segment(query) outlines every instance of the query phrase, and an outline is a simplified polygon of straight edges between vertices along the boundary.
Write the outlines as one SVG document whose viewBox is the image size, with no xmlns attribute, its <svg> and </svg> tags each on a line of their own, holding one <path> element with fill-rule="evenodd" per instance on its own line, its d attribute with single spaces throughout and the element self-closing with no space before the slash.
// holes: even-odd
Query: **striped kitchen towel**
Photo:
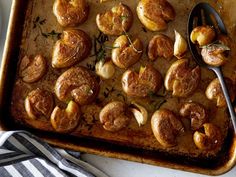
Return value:
<svg viewBox="0 0 236 177">
<path fill-rule="evenodd" d="M 109 177 L 101 171 L 89 164 L 79 159 L 81 153 L 72 151 L 67 151 L 60 149 L 56 149 L 52 147 L 35 136 L 25 131 L 10 131 L 6 132 L 0 132 L 0 177 L 64 177 L 103 177 Z"/>
</svg>

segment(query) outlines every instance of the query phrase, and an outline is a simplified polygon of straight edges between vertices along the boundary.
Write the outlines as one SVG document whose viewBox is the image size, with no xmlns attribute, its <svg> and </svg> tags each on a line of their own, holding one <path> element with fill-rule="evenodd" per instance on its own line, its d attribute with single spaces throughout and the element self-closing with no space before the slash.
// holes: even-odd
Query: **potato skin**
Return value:
<svg viewBox="0 0 236 177">
<path fill-rule="evenodd" d="M 194 68 L 189 68 L 188 64 L 188 60 L 184 59 L 180 59 L 173 63 L 168 70 L 166 75 L 164 84 L 166 89 L 169 91 L 173 91 L 172 94 L 173 96 L 180 97 L 186 97 L 192 94 L 197 88 L 199 84 L 201 77 L 201 70 L 199 66 L 198 66 Z"/>
<path fill-rule="evenodd" d="M 80 24 L 81 24 L 87 20 L 89 13 L 89 6 L 86 0 L 75 0 L 71 1 L 65 0 L 55 0 L 53 7 L 53 12 L 56 17 L 59 24 L 64 27 L 74 27 Z"/>
<path fill-rule="evenodd" d="M 209 150 L 213 150 L 221 147 L 221 146 L 223 142 L 222 134 L 220 128 L 215 125 L 211 123 L 205 123 L 203 126 L 205 133 L 202 133 L 198 131 L 195 131 L 194 136 L 193 134 L 193 139 L 195 144 L 199 149 L 209 151 Z"/>
<path fill-rule="evenodd" d="M 133 20 L 133 16 L 132 12 L 128 6 L 121 3 L 112 8 L 112 9 L 102 13 L 98 14 L 96 18 L 96 23 L 100 31 L 101 31 L 105 34 L 115 36 L 121 35 L 124 31 L 126 32 L 131 28 Z"/>
<path fill-rule="evenodd" d="M 25 56 L 23 57 L 20 64 L 19 69 L 19 75 L 22 79 L 23 81 L 27 83 L 31 83 L 36 82 L 41 79 L 46 72 L 47 66 L 45 58 L 41 55 L 36 55 L 34 58 L 30 56 L 31 57 Z"/>
<path fill-rule="evenodd" d="M 137 13 L 138 17 L 143 25 L 148 29 L 152 31 L 161 31 L 167 29 L 167 23 L 175 18 L 175 11 L 171 4 L 168 1 L 164 0 L 140 0 L 137 7 Z"/>
<path fill-rule="evenodd" d="M 115 101 L 108 103 L 101 111 L 99 115 L 100 122 L 103 124 L 103 128 L 108 131 L 115 132 L 120 130 L 126 127 L 129 123 L 131 119 L 131 114 L 128 109 L 128 107 L 125 103 L 118 101 Z"/>
<path fill-rule="evenodd" d="M 193 43 L 198 44 L 201 46 L 207 45 L 211 43 L 215 37 L 216 35 L 216 34 L 213 28 L 209 26 L 198 26 L 194 28 L 190 35 L 190 38 Z"/>
<path fill-rule="evenodd" d="M 31 91 L 28 95 L 25 100 L 25 109 L 27 114 L 30 119 L 39 119 L 43 118 L 44 119 L 49 119 L 51 113 L 54 105 L 54 102 L 52 94 L 46 90 L 38 88 L 36 89 Z"/>
<path fill-rule="evenodd" d="M 203 125 L 204 123 L 208 122 L 208 115 L 207 111 L 204 107 L 204 106 L 198 103 L 194 102 L 187 102 L 189 103 L 184 103 L 181 107 L 179 112 L 181 116 L 185 117 L 191 120 L 191 128 L 192 130 L 196 130 L 200 129 Z"/>
<path fill-rule="evenodd" d="M 60 101 L 67 102 L 71 100 L 73 100 L 80 105 L 85 105 L 90 103 L 94 101 L 94 100 L 97 96 L 99 91 L 99 84 L 97 80 L 96 81 L 96 76 L 89 70 L 84 67 L 80 66 L 78 67 L 74 67 L 69 69 L 63 73 L 62 74 L 57 80 L 54 89 L 55 93 L 57 97 Z"/>
<path fill-rule="evenodd" d="M 159 35 L 155 35 L 150 41 L 148 47 L 148 56 L 150 60 L 154 60 L 158 58 L 159 57 L 163 57 L 167 59 L 171 59 L 173 57 L 174 51 L 174 44 L 172 40 L 167 36 L 163 34 L 157 34 Z"/>
<path fill-rule="evenodd" d="M 160 144 L 165 147 L 172 147 L 177 145 L 177 143 L 176 138 L 179 133 L 184 131 L 184 128 L 181 121 L 177 118 L 173 112 L 167 109 L 160 109 L 162 110 L 157 110 L 153 115 L 151 119 L 151 125 L 153 133 L 155 137 Z"/>
<path fill-rule="evenodd" d="M 133 65 L 134 64 L 141 58 L 143 50 L 143 46 L 141 41 L 137 38 L 132 41 L 132 43 L 131 45 L 126 35 L 120 35 L 114 42 L 112 52 L 112 60 L 115 65 L 122 69 L 127 68 Z"/>
<path fill-rule="evenodd" d="M 61 39 L 57 41 L 55 45 L 54 46 L 52 56 L 52 67 L 57 68 L 64 68 L 69 67 L 84 59 L 88 56 L 90 52 L 92 47 L 92 43 L 90 37 L 84 31 L 80 30 L 71 29 L 69 30 L 63 31 L 63 34 Z"/>
<path fill-rule="evenodd" d="M 227 106 L 225 98 L 222 90 L 221 85 L 218 78 L 215 78 L 215 79 L 211 81 L 207 87 L 205 92 L 206 96 L 209 100 L 214 100 L 216 102 L 216 106 L 220 107 L 224 107 Z M 234 100 L 236 95 L 235 90 L 235 86 L 232 81 L 232 80 L 226 77 L 225 80 L 229 93 L 232 102 Z"/>
<path fill-rule="evenodd" d="M 149 95 L 150 94 L 154 94 L 158 92 L 162 85 L 162 77 L 158 70 L 156 70 L 153 66 L 149 65 L 144 68 L 143 67 L 143 71 L 139 72 L 139 74 L 133 71 L 129 70 L 128 70 L 123 74 L 122 79 L 122 86 L 123 90 L 128 96 L 135 97 L 145 97 Z"/>
</svg>

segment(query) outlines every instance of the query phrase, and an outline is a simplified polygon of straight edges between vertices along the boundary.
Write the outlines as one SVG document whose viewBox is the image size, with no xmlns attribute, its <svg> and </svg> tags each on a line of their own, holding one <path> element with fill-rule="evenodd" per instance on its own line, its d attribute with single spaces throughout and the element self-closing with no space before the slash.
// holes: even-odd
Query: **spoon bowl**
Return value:
<svg viewBox="0 0 236 177">
<path fill-rule="evenodd" d="M 222 19 L 215 9 L 207 3 L 199 3 L 191 10 L 188 21 L 187 32 L 187 37 L 189 48 L 194 59 L 196 63 L 202 67 L 204 67 L 210 69 L 215 72 L 220 82 L 224 96 L 225 96 L 226 101 L 229 111 L 234 130 L 236 133 L 236 116 L 231 101 L 227 87 L 225 83 L 223 74 L 221 68 L 221 67 L 212 66 L 207 64 L 204 62 L 200 53 L 197 45 L 191 42 L 190 35 L 193 29 L 198 26 L 209 25 L 207 26 L 212 26 L 218 35 L 221 34 L 227 35 L 227 31 Z"/>
</svg>

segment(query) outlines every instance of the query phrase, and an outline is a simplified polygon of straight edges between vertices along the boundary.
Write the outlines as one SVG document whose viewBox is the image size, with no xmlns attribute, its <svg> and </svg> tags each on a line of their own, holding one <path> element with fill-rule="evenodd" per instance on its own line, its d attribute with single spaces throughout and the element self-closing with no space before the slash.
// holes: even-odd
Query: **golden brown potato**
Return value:
<svg viewBox="0 0 236 177">
<path fill-rule="evenodd" d="M 34 58 L 26 56 L 25 55 L 21 61 L 19 68 L 19 75 L 22 79 L 24 82 L 31 83 L 35 82 L 42 78 L 46 71 L 46 62 L 44 58 L 40 55 L 36 55 Z"/>
<path fill-rule="evenodd" d="M 29 93 L 25 100 L 25 109 L 29 118 L 34 119 L 41 119 L 39 118 L 49 119 L 51 113 L 54 105 L 54 102 L 53 97 L 51 93 L 45 90 L 38 88 Z"/>
<path fill-rule="evenodd" d="M 224 65 L 227 61 L 228 59 L 225 52 L 230 50 L 230 48 L 222 44 L 210 44 L 208 45 L 203 47 L 201 51 L 201 53 L 202 57 L 205 62 L 206 63 L 212 66 L 216 66 L 216 67 Z"/>
<path fill-rule="evenodd" d="M 69 30 L 63 31 L 63 35 L 61 39 L 57 41 L 55 45 L 54 45 L 52 57 L 52 67 L 57 68 L 62 68 L 69 67 L 80 61 L 84 59 L 89 55 L 92 45 L 90 37 L 83 31 L 81 30 L 75 30 L 71 29 Z"/>
<path fill-rule="evenodd" d="M 178 135 L 180 132 L 184 132 L 184 128 L 181 121 L 177 118 L 173 112 L 167 109 L 160 109 L 162 110 L 157 110 L 153 115 L 151 119 L 151 125 L 153 133 L 157 140 L 162 146 L 167 147 L 172 147 L 178 144 L 176 139 Z"/>
<path fill-rule="evenodd" d="M 127 32 L 130 28 L 132 24 L 133 20 L 133 17 L 132 12 L 129 7 L 121 3 L 111 8 L 113 9 L 104 12 L 97 15 L 96 20 L 97 25 L 100 31 L 101 31 L 105 34 L 110 35 L 120 35 L 124 32 Z"/>
<path fill-rule="evenodd" d="M 221 85 L 218 78 L 216 78 L 212 81 L 211 81 L 207 88 L 205 93 L 208 99 L 213 100 L 215 101 L 217 106 L 220 107 L 225 107 L 226 105 L 226 101 L 222 90 Z M 227 78 L 225 78 L 225 80 L 230 96 L 231 100 L 233 101 L 235 97 L 235 87 L 231 79 Z"/>
<path fill-rule="evenodd" d="M 69 69 L 62 74 L 57 80 L 55 86 L 55 93 L 59 100 L 65 102 L 69 102 L 67 101 L 73 100 L 80 105 L 83 105 L 91 103 L 97 96 L 99 91 L 99 84 L 94 75 L 87 69 L 83 67 L 75 67 Z"/>
<path fill-rule="evenodd" d="M 131 43 L 126 35 L 120 35 L 114 42 L 112 52 L 112 60 L 114 64 L 120 68 L 127 68 L 131 66 L 137 62 L 140 58 L 142 56 L 143 48 L 142 42 L 138 38 L 134 39 Z"/>
<path fill-rule="evenodd" d="M 175 11 L 171 4 L 168 1 L 164 0 L 140 0 L 137 7 L 137 13 L 138 17 L 143 25 L 148 29 L 152 31 L 158 31 L 165 30 L 167 27 L 167 23 L 175 18 Z"/>
<path fill-rule="evenodd" d="M 199 26 L 195 28 L 194 28 L 190 35 L 190 38 L 193 43 L 198 44 L 201 46 L 207 45 L 211 43 L 215 37 L 216 35 L 216 34 L 213 28 L 209 26 Z"/>
<path fill-rule="evenodd" d="M 193 136 L 193 139 L 195 144 L 199 149 L 204 150 L 212 150 L 218 148 L 222 145 L 223 140 L 220 128 L 219 128 L 215 125 L 211 123 L 206 123 L 203 125 L 205 133 L 203 133 L 196 131 Z"/>
<path fill-rule="evenodd" d="M 154 60 L 158 58 L 159 57 L 165 57 L 163 58 L 169 59 L 173 57 L 174 51 L 174 44 L 172 40 L 167 36 L 163 34 L 157 34 L 159 35 L 155 35 L 150 41 L 148 47 L 148 55 L 149 59 Z"/>
<path fill-rule="evenodd" d="M 61 26 L 66 27 L 70 26 L 71 27 L 77 26 L 78 25 L 86 21 L 88 17 L 89 11 L 89 6 L 86 0 L 55 0 L 53 7 L 53 12 L 57 19 L 57 20 Z"/>
<path fill-rule="evenodd" d="M 183 104 L 181 108 L 180 109 L 180 115 L 187 118 L 191 119 L 191 129 L 193 130 L 197 130 L 201 128 L 203 124 L 207 122 L 208 121 L 208 117 L 206 109 L 201 104 L 192 102 L 187 103 Z"/>
<path fill-rule="evenodd" d="M 56 106 L 53 111 L 50 118 L 53 128 L 58 132 L 65 132 L 63 133 L 69 132 L 75 129 L 77 126 L 80 119 L 81 112 L 79 107 L 75 102 L 71 101 L 68 104 L 66 109 L 61 109 L 60 107 Z"/>
<path fill-rule="evenodd" d="M 201 77 L 201 71 L 199 66 L 196 67 L 192 69 L 188 67 L 188 60 L 184 59 L 180 59 L 172 64 L 168 70 L 166 75 L 164 84 L 166 89 L 169 91 L 173 91 L 172 95 L 174 96 L 181 97 L 186 97 L 190 95 L 195 91 L 199 84 Z"/>
<path fill-rule="evenodd" d="M 105 130 L 113 132 L 121 130 L 123 128 L 127 127 L 131 119 L 131 115 L 126 104 L 122 102 L 116 101 L 115 101 L 107 104 L 101 111 L 99 115 L 100 122 L 102 123 L 103 127 Z"/>
<path fill-rule="evenodd" d="M 149 95 L 150 94 L 157 93 L 160 88 L 161 88 L 162 82 L 162 77 L 158 70 L 155 69 L 155 68 L 150 65 L 149 65 L 144 68 L 141 67 L 139 74 L 133 71 L 129 70 L 128 70 L 123 74 L 122 79 L 122 86 L 124 91 L 128 96 L 137 97 L 145 97 Z"/>
</svg>

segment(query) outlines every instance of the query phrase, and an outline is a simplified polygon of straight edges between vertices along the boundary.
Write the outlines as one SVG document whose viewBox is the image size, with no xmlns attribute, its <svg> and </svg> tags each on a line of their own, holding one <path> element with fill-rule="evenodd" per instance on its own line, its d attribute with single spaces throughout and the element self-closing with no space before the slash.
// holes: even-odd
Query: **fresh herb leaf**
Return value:
<svg viewBox="0 0 236 177">
<path fill-rule="evenodd" d="M 124 21 L 128 19 L 128 16 L 123 16 L 125 15 L 121 16 L 120 17 L 122 21 Z"/>
</svg>

